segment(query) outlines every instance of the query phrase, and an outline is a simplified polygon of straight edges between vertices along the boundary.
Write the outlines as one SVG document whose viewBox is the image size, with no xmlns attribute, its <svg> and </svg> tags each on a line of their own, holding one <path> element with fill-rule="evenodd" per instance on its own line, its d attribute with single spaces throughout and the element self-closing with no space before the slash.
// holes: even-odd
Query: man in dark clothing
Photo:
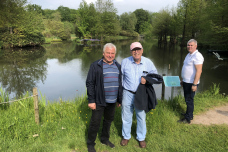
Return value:
<svg viewBox="0 0 228 152">
<path fill-rule="evenodd" d="M 88 132 L 87 147 L 89 152 L 94 152 L 96 151 L 94 147 L 97 134 L 99 130 L 100 123 L 103 116 L 104 116 L 103 125 L 101 136 L 101 143 L 113 148 L 115 147 L 114 144 L 109 141 L 111 123 L 114 119 L 116 101 L 117 103 L 117 107 L 121 106 L 122 100 L 122 77 L 120 64 L 114 59 L 116 52 L 116 46 L 111 43 L 107 43 L 103 49 L 103 58 L 92 63 L 89 70 L 87 77 L 86 83 L 88 99 L 88 107 L 92 110 L 92 114 L 89 128 Z"/>
</svg>

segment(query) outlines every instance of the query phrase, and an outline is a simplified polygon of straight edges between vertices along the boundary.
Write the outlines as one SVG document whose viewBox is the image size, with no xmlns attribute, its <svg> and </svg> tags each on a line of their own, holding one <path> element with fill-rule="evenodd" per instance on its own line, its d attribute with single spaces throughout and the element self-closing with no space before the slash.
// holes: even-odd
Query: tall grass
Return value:
<svg viewBox="0 0 228 152">
<path fill-rule="evenodd" d="M 79 97 L 72 101 L 62 101 L 54 103 L 49 103 L 45 104 L 45 98 L 41 96 L 39 104 L 40 126 L 35 123 L 33 102 L 33 98 L 28 98 L 20 102 L 15 102 L 9 105 L 8 108 L 0 109 L 0 151 L 18 151 L 16 152 L 33 151 L 46 152 L 87 151 L 86 142 L 87 136 L 87 132 L 91 115 L 91 111 L 86 104 L 88 104 L 86 96 Z M 228 125 L 215 125 L 209 126 L 190 124 L 192 125 L 176 123 L 181 116 L 180 113 L 184 111 L 186 107 L 183 96 L 179 95 L 172 100 L 158 101 L 159 103 L 155 109 L 147 113 L 147 135 L 146 140 L 147 144 L 147 148 L 143 149 L 139 148 L 136 138 L 136 119 L 134 118 L 132 129 L 132 138 L 131 138 L 128 146 L 123 147 L 119 144 L 122 138 L 121 131 L 122 126 L 121 117 L 121 108 L 117 108 L 114 121 L 112 124 L 110 134 L 110 141 L 114 143 L 117 146 L 113 149 L 101 144 L 99 140 L 100 131 L 96 143 L 95 147 L 98 152 L 103 151 L 155 151 L 153 152 L 162 151 L 176 151 L 228 151 Z M 195 101 L 195 114 L 199 114 L 210 108 L 228 103 L 228 97 L 222 95 L 216 92 L 218 86 L 212 86 L 212 88 L 204 92 L 196 94 Z"/>
<path fill-rule="evenodd" d="M 5 91 L 1 86 L 0 91 L 0 103 L 7 102 L 9 101 L 9 96 L 7 92 L 5 92 Z M 8 102 L 7 104 L 0 104 L 0 109 L 5 109 L 9 107 L 9 106 Z"/>
</svg>

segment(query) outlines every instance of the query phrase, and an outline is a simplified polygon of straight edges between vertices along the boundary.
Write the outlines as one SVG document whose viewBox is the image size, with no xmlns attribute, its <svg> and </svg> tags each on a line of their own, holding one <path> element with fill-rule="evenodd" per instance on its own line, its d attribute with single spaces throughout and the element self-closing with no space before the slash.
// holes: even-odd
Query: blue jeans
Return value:
<svg viewBox="0 0 228 152">
<path fill-rule="evenodd" d="M 188 121 L 189 120 L 193 119 L 194 103 L 194 100 L 195 92 L 192 91 L 192 83 L 187 83 L 183 82 L 183 87 L 185 100 L 187 107 L 185 115 L 185 117 Z M 198 85 L 197 86 L 198 88 Z"/>
<path fill-rule="evenodd" d="M 126 90 L 123 90 L 122 110 L 122 132 L 123 138 L 128 140 L 131 138 L 131 134 L 132 120 L 134 110 L 135 108 L 137 123 L 137 127 L 136 131 L 137 137 L 135 138 L 139 141 L 141 141 L 145 140 L 147 130 L 146 129 L 146 114 L 144 110 L 139 110 L 134 107 L 134 100 L 135 94 L 132 93 Z"/>
<path fill-rule="evenodd" d="M 89 131 L 88 129 L 88 134 L 87 145 L 90 146 L 94 146 L 98 131 L 99 131 L 100 124 L 102 117 L 104 117 L 103 122 L 103 126 L 101 136 L 101 142 L 103 142 L 108 141 L 110 136 L 110 132 L 111 122 L 114 120 L 115 108 L 116 103 L 106 103 L 106 106 L 100 106 L 96 105 L 96 110 L 92 110 L 92 114 L 90 122 Z"/>
</svg>

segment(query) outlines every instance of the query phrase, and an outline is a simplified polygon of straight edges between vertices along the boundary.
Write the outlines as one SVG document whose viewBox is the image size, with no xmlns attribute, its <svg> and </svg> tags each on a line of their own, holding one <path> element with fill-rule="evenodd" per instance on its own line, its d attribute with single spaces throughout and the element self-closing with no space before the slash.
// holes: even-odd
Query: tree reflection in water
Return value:
<svg viewBox="0 0 228 152">
<path fill-rule="evenodd" d="M 5 88 L 5 89 L 9 94 L 14 93 L 16 98 L 17 98 L 23 95 L 24 93 L 28 91 L 32 91 L 33 87 L 35 87 L 37 82 L 40 81 L 44 82 L 46 78 L 47 68 L 46 59 L 42 58 L 43 57 L 45 53 L 45 49 L 42 47 L 30 47 L 28 48 L 14 48 L 2 50 L 0 56 L 0 79 L 1 87 Z"/>
</svg>

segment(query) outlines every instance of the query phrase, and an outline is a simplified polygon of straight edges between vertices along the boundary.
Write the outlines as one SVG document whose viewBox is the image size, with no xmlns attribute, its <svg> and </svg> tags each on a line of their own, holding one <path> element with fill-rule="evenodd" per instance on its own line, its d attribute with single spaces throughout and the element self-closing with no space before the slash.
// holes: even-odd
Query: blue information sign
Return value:
<svg viewBox="0 0 228 152">
<path fill-rule="evenodd" d="M 163 76 L 163 80 L 166 87 L 180 87 L 181 85 L 180 86 L 180 81 L 179 76 Z"/>
</svg>

